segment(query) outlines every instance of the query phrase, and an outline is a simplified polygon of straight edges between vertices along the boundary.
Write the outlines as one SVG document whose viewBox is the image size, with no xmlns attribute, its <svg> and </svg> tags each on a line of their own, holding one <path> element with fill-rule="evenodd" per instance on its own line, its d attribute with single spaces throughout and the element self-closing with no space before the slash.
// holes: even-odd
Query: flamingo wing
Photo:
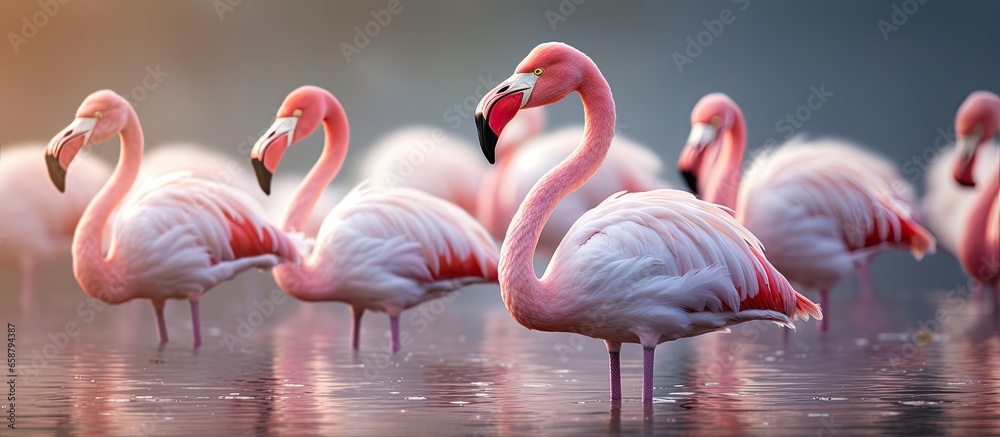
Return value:
<svg viewBox="0 0 1000 437">
<path fill-rule="evenodd" d="M 299 254 L 292 240 L 282 232 L 264 221 L 260 207 L 247 195 L 226 185 L 191 177 L 186 173 L 180 172 L 149 178 L 126 198 L 113 218 L 111 247 L 108 257 L 127 270 L 119 273 L 136 281 L 133 285 L 168 294 L 208 290 L 220 280 L 210 270 L 215 265 L 262 255 L 273 255 L 283 260 L 298 262 Z"/>
<path fill-rule="evenodd" d="M 497 277 L 498 248 L 484 228 L 462 209 L 451 203 L 415 189 L 385 189 L 363 184 L 351 191 L 329 215 L 320 230 L 317 247 L 326 249 L 313 255 L 323 259 L 311 261 L 319 265 L 331 265 L 332 279 L 344 287 L 383 290 L 407 288 L 407 284 L 415 284 L 423 290 L 458 288 L 466 282 L 480 282 L 495 281 Z"/>
<path fill-rule="evenodd" d="M 557 250 L 542 282 L 559 284 L 559 299 L 567 302 L 570 311 L 586 311 L 601 302 L 611 301 L 615 305 L 604 309 L 620 317 L 607 317 L 608 321 L 622 320 L 631 325 L 616 331 L 648 330 L 661 333 L 663 341 L 713 331 L 741 321 L 762 319 L 790 325 L 792 318 L 822 317 L 818 307 L 796 292 L 763 256 L 763 249 L 757 239 L 721 207 L 696 199 L 687 192 L 666 189 L 638 193 L 616 194 L 580 218 Z"/>
<path fill-rule="evenodd" d="M 830 262 L 841 265 L 837 270 L 853 268 L 848 265 L 879 252 L 899 247 L 909 248 L 918 259 L 935 248 L 934 237 L 909 215 L 910 207 L 901 203 L 897 193 L 878 173 L 856 161 L 850 154 L 836 154 L 827 149 L 807 143 L 787 145 L 759 156 L 745 174 L 737 201 L 737 217 L 759 236 L 770 247 L 802 261 L 812 252 L 817 252 L 814 263 Z M 830 260 L 838 255 L 841 260 Z"/>
</svg>

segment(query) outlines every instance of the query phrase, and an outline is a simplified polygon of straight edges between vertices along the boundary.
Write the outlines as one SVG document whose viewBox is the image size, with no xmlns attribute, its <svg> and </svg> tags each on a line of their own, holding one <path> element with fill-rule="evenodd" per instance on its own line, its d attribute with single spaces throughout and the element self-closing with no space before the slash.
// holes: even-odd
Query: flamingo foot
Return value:
<svg viewBox="0 0 1000 437">
<path fill-rule="evenodd" d="M 200 329 L 200 315 L 199 302 L 193 299 L 190 303 L 191 309 L 192 325 L 194 340 L 194 348 L 198 348 L 202 345 L 202 341 Z"/>
<path fill-rule="evenodd" d="M 642 398 L 643 404 L 652 404 L 653 390 L 654 364 L 654 357 L 655 347 L 644 347 L 643 349 L 644 353 L 644 369 Z"/>
<path fill-rule="evenodd" d="M 390 316 L 390 323 L 392 347 L 392 351 L 395 355 L 401 348 L 399 339 L 400 335 L 399 320 L 399 315 Z"/>
<path fill-rule="evenodd" d="M 621 385 L 620 354 L 621 343 L 605 341 L 609 352 L 610 378 L 610 384 L 611 400 L 620 402 L 622 398 Z"/>
<path fill-rule="evenodd" d="M 353 320 L 351 331 L 351 349 L 358 352 L 359 348 L 360 326 L 362 317 L 366 309 L 359 307 L 351 305 L 351 309 Z"/>
<path fill-rule="evenodd" d="M 166 344 L 168 341 L 168 336 L 166 327 L 165 323 L 164 312 L 165 301 L 151 301 L 155 312 L 158 329 L 159 339 L 161 346 Z"/>
</svg>

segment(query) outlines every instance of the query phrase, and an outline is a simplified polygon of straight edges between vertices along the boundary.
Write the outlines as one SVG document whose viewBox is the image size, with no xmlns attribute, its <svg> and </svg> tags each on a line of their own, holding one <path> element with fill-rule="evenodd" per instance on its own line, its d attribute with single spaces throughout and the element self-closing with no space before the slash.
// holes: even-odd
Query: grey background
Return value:
<svg viewBox="0 0 1000 437">
<path fill-rule="evenodd" d="M 227 1 L 69 1 L 58 9 L 26 44 L 13 48 L 9 38 L 44 8 L 36 1 L 5 1 L 0 6 L 0 29 L 5 36 L 0 55 L 0 148 L 27 141 L 47 141 L 71 121 L 76 108 L 88 93 L 105 87 L 134 98 L 150 147 L 166 141 L 195 141 L 243 160 L 254 137 L 271 124 L 275 109 L 290 90 L 307 83 L 329 88 L 345 105 L 352 125 L 352 158 L 383 133 L 406 123 L 430 123 L 475 144 L 475 130 L 471 118 L 450 119 L 448 111 L 464 101 L 478 102 L 483 89 L 476 90 L 480 78 L 501 82 L 535 44 L 554 40 L 568 42 L 592 56 L 608 78 L 617 102 L 621 133 L 652 147 L 667 163 L 666 178 L 679 185 L 673 166 L 689 130 L 689 110 L 702 95 L 715 91 L 727 92 L 742 106 L 747 118 L 750 149 L 783 136 L 774 123 L 806 102 L 813 85 L 835 94 L 803 124 L 801 132 L 844 137 L 876 149 L 897 162 L 920 165 L 941 130 L 950 131 L 957 105 L 974 89 L 1000 90 L 999 2 L 891 1 L 762 1 L 728 1 L 610 2 L 430 2 L 401 0 L 402 10 L 348 63 L 339 44 L 354 42 L 355 30 L 373 19 L 369 13 L 387 8 L 388 0 L 361 2 L 244 2 L 218 10 Z M 964 278 L 955 260 L 942 253 L 917 264 L 906 254 L 886 254 L 874 263 L 875 284 L 881 294 L 899 289 L 953 286 Z M 680 72 L 671 54 L 683 51 L 724 8 L 732 10 L 736 19 Z M 581 106 L 575 97 L 550 108 L 550 126 L 582 122 Z M 290 154 L 285 166 L 306 168 L 319 153 L 320 134 Z M 893 5 L 902 6 L 919 8 L 886 41 L 877 24 L 880 19 L 892 24 Z M 152 67 L 169 74 L 147 92 L 132 94 Z M 118 155 L 115 147 L 105 146 L 96 153 L 111 162 Z M 566 18 L 551 25 L 552 14 Z"/>
</svg>

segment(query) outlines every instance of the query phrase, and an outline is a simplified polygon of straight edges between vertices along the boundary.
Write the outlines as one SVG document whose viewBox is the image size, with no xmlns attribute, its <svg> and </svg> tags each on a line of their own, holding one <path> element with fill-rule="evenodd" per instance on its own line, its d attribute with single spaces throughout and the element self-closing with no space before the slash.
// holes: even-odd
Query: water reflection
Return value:
<svg viewBox="0 0 1000 437">
<path fill-rule="evenodd" d="M 821 334 L 813 324 L 801 324 L 794 334 L 765 323 L 739 325 L 730 332 L 663 344 L 657 351 L 656 404 L 640 404 L 641 353 L 633 344 L 622 348 L 624 402 L 618 405 L 608 402 L 607 354 L 602 342 L 573 335 L 527 331 L 511 319 L 494 288 L 473 289 L 438 307 L 416 310 L 402 325 L 412 340 L 398 356 L 387 354 L 388 336 L 385 318 L 371 317 L 363 324 L 361 352 L 348 349 L 349 313 L 345 306 L 333 304 L 307 305 L 290 299 L 281 304 L 232 349 L 224 340 L 267 294 L 245 301 L 235 284 L 205 305 L 207 345 L 195 354 L 185 336 L 158 352 L 149 306 L 140 301 L 107 308 L 90 316 L 76 311 L 83 294 L 70 286 L 55 290 L 26 313 L 3 307 L 0 318 L 18 325 L 18 360 L 25 366 L 50 343 L 63 344 L 36 377 L 19 382 L 18 427 L 28 433 L 79 435 L 114 435 L 123 434 L 190 435 L 206 429 L 226 429 L 238 434 L 333 435 L 524 435 L 529 433 L 647 435 L 675 432 L 697 435 L 834 435 L 880 433 L 904 435 L 970 432 L 979 435 L 1000 435 L 1000 326 L 986 299 L 957 301 L 948 291 L 900 292 L 898 298 L 883 294 L 869 303 L 855 302 L 849 292 L 832 304 L 839 317 L 829 333 Z M 59 334 L 69 321 L 79 324 L 79 334 L 63 343 Z M 181 328 L 187 324 L 183 311 L 168 322 Z"/>
</svg>

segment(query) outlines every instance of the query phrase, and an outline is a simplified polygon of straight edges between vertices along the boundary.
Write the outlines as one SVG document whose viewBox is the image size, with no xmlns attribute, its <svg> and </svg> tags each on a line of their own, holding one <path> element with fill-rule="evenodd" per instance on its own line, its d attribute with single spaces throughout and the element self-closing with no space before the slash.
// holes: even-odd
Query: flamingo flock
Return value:
<svg viewBox="0 0 1000 437">
<path fill-rule="evenodd" d="M 642 402 L 652 404 L 655 348 L 663 342 L 720 331 L 744 322 L 769 321 L 792 329 L 796 320 L 818 319 L 827 330 L 828 293 L 846 276 L 857 270 L 864 279 L 870 258 L 890 250 L 909 250 L 917 260 L 936 249 L 937 235 L 970 277 L 991 289 L 993 302 L 1000 302 L 1000 164 L 996 140 L 1000 132 L 1000 96 L 977 90 L 957 109 L 955 148 L 943 152 L 927 172 L 927 194 L 921 203 L 891 161 L 843 140 L 794 138 L 774 149 L 758 152 L 745 167 L 746 125 L 741 108 L 725 94 L 708 94 L 692 109 L 690 136 L 677 163 L 690 192 L 670 188 L 662 179 L 662 161 L 650 148 L 616 134 L 616 110 L 611 87 L 592 58 L 564 43 L 544 43 L 531 50 L 510 76 L 483 97 L 474 114 L 483 161 L 467 139 L 443 135 L 432 127 L 412 126 L 387 133 L 360 163 L 365 180 L 353 186 L 335 178 L 346 161 L 349 141 L 348 114 L 335 96 L 323 88 L 307 85 L 290 92 L 271 125 L 239 166 L 198 146 L 163 145 L 144 157 L 144 136 L 137 114 L 127 100 L 108 89 L 86 96 L 68 127 L 56 134 L 45 148 L 28 146 L 5 150 L 0 165 L 0 196 L 13 200 L 0 205 L 4 243 L 0 263 L 20 269 L 22 302 L 34 299 L 33 277 L 44 261 L 71 252 L 74 276 L 85 293 L 110 305 L 140 298 L 152 302 L 161 348 L 168 340 L 164 311 L 166 299 L 185 300 L 190 304 L 194 347 L 202 345 L 199 302 L 210 289 L 249 269 L 269 270 L 283 292 L 305 302 L 335 301 L 349 305 L 353 316 L 350 349 L 360 349 L 360 322 L 365 311 L 387 313 L 393 353 L 401 349 L 399 320 L 403 311 L 474 284 L 495 283 L 512 318 L 530 330 L 574 333 L 605 341 L 609 359 L 611 401 L 621 402 L 621 345 L 634 342 L 643 348 Z M 289 148 L 323 126 L 323 151 L 309 172 L 301 176 L 278 167 Z M 544 107 L 558 102 L 577 93 L 584 106 L 584 125 L 546 132 Z M 82 150 L 119 135 L 121 155 L 113 172 Z M 796 291 L 815 288 L 819 305 Z M 532 260 L 548 260 L 540 277 Z"/>
</svg>

